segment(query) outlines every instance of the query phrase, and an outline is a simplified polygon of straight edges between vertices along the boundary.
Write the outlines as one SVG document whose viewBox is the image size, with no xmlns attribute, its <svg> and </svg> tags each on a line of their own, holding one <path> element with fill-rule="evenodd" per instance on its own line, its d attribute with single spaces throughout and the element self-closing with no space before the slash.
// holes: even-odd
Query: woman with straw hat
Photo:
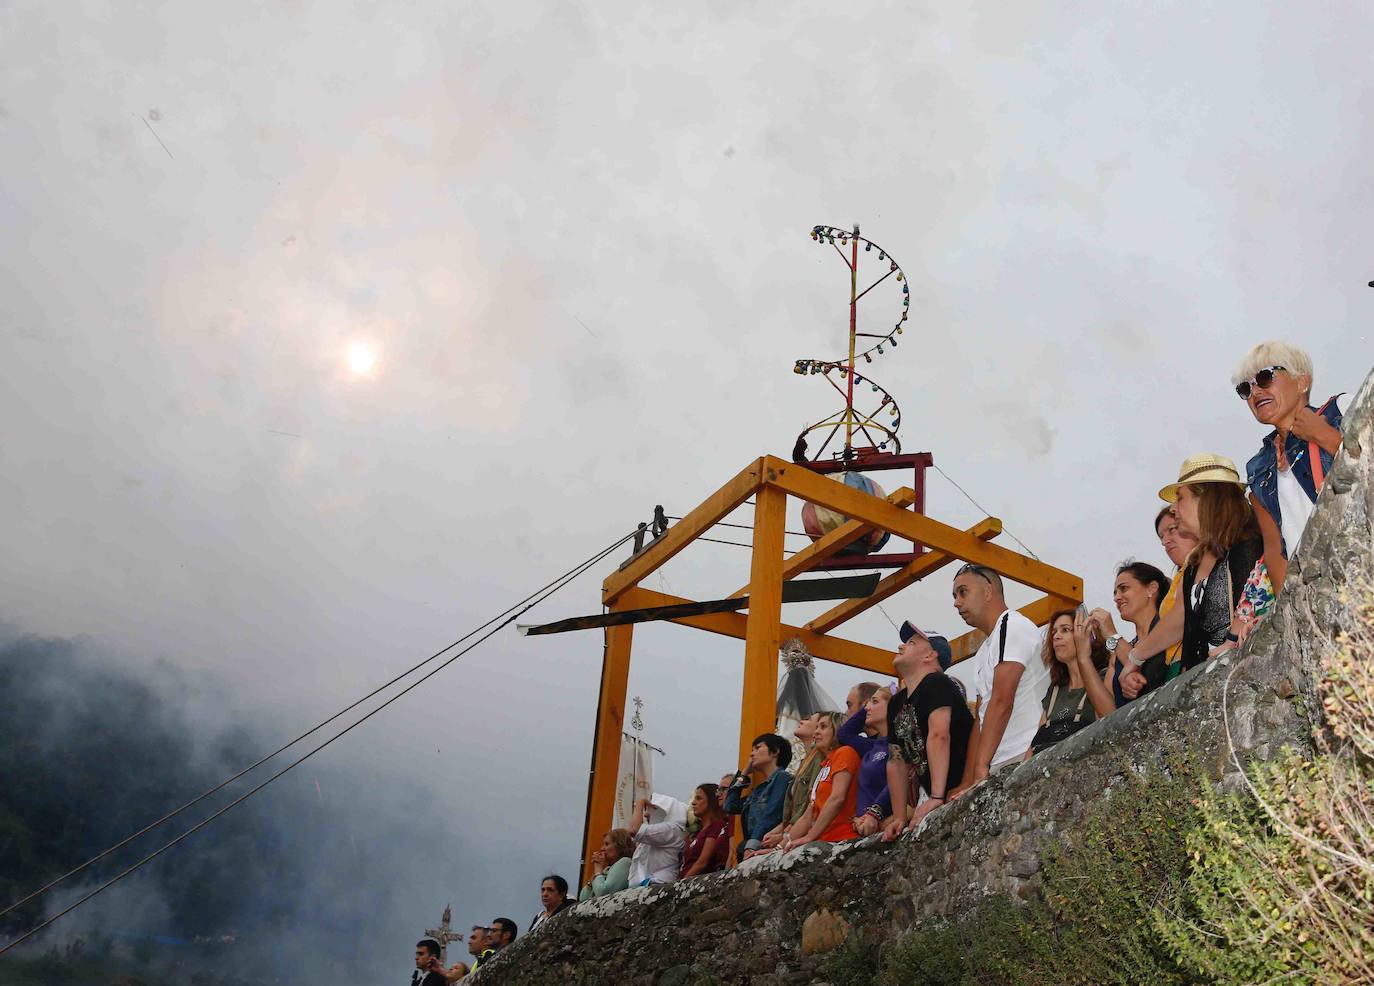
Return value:
<svg viewBox="0 0 1374 986">
<path fill-rule="evenodd" d="M 1116 652 L 1130 668 L 1120 682 L 1125 697 L 1134 698 L 1146 682 L 1138 670 L 1147 660 L 1181 640 L 1183 671 L 1230 647 L 1273 606 L 1273 592 L 1263 560 L 1264 547 L 1259 526 L 1246 494 L 1246 487 L 1234 463 L 1224 456 L 1204 454 L 1191 457 L 1182 464 L 1177 482 L 1161 489 L 1160 498 L 1171 503 L 1180 529 L 1199 540 L 1186 562 L 1180 593 L 1183 605 L 1175 607 L 1132 647 L 1122 640 Z"/>
</svg>

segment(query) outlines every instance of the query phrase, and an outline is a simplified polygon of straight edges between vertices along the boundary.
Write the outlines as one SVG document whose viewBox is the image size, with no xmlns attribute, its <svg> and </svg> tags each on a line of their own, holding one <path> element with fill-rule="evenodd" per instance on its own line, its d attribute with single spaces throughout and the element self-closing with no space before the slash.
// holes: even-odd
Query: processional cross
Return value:
<svg viewBox="0 0 1374 986">
<path fill-rule="evenodd" d="M 451 903 L 446 905 L 442 915 L 441 921 L 438 929 L 426 929 L 425 934 L 439 942 L 441 951 L 440 962 L 446 968 L 448 964 L 447 955 L 447 947 L 448 943 L 460 940 L 462 936 L 453 932 L 451 925 Z"/>
</svg>

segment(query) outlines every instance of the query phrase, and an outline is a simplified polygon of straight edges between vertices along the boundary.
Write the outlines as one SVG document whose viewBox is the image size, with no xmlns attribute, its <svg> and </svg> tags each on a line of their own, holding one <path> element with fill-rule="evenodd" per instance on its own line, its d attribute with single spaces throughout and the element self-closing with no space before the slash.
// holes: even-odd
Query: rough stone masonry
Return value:
<svg viewBox="0 0 1374 986">
<path fill-rule="evenodd" d="M 989 894 L 1027 900 L 1037 893 L 1042 850 L 1079 822 L 1093 803 L 1113 797 L 1132 773 L 1140 775 L 1185 750 L 1200 759 L 1224 785 L 1237 779 L 1238 763 L 1271 756 L 1284 745 L 1308 744 L 1318 711 L 1311 685 L 1318 657 L 1314 634 L 1327 634 L 1339 616 L 1338 590 L 1355 576 L 1374 573 L 1374 373 L 1357 393 L 1344 426 L 1344 448 L 1325 485 L 1276 610 L 1238 655 L 1205 664 L 1023 764 L 1005 769 L 932 816 L 920 831 L 887 845 L 875 837 L 836 846 L 813 844 L 790 855 L 756 858 L 726 872 L 663 887 L 634 889 L 573 907 L 539 931 L 519 940 L 473 979 L 479 984 L 607 983 L 654 986 L 704 982 L 802 985 L 819 981 L 823 955 L 856 930 L 872 941 L 891 942 L 932 918 L 958 915 Z"/>
</svg>

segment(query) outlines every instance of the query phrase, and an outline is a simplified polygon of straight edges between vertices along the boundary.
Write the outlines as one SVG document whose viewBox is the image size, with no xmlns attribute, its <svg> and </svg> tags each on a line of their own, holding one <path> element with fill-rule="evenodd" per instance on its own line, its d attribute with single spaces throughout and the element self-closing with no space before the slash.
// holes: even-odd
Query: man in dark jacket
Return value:
<svg viewBox="0 0 1374 986">
<path fill-rule="evenodd" d="M 416 943 L 415 952 L 415 970 L 412 974 L 411 986 L 446 986 L 446 978 L 440 970 L 440 944 L 435 938 L 425 937 Z"/>
</svg>

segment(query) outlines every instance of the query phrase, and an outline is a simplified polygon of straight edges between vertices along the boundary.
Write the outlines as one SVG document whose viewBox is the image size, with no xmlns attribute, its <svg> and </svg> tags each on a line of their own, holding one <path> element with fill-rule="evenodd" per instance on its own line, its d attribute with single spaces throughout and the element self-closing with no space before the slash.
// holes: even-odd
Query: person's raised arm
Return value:
<svg viewBox="0 0 1374 986">
<path fill-rule="evenodd" d="M 1073 635 L 1075 646 L 1075 658 L 1085 690 L 1098 718 L 1105 717 L 1116 710 L 1115 697 L 1105 683 L 1101 674 L 1093 663 L 1089 622 L 1075 617 Z"/>
<path fill-rule="evenodd" d="M 901 757 L 897 747 L 893 746 L 890 750 L 887 766 L 888 789 L 891 799 L 892 815 L 883 827 L 883 841 L 890 841 L 898 836 L 904 828 L 907 818 L 907 805 L 909 796 L 908 783 L 908 765 Z"/>
<path fill-rule="evenodd" d="M 733 783 L 727 790 L 726 796 L 724 801 L 723 810 L 726 814 L 735 815 L 742 814 L 743 810 L 742 800 L 744 796 L 744 787 Z"/>
<path fill-rule="evenodd" d="M 866 755 L 874 744 L 875 740 L 864 733 L 864 729 L 866 722 L 866 708 L 862 706 L 841 725 L 836 734 L 839 744 L 849 746 L 855 750 L 861 758 Z"/>
<path fill-rule="evenodd" d="M 651 805 L 651 801 L 646 798 L 640 798 L 635 803 L 633 813 L 633 817 L 628 827 L 628 833 L 632 838 L 636 837 L 642 827 L 647 819 L 647 814 Z"/>
<path fill-rule="evenodd" d="M 791 843 L 792 848 L 818 840 L 835 820 L 843 809 L 850 787 L 854 781 L 853 771 L 847 770 L 833 776 L 831 793 L 825 804 L 816 814 L 815 820 L 802 838 Z"/>
<path fill-rule="evenodd" d="M 1011 716 L 1016 691 L 1025 667 L 1017 661 L 1007 660 L 998 664 L 994 672 L 991 695 L 984 715 L 973 777 L 975 784 L 987 776 Z"/>
<path fill-rule="evenodd" d="M 1332 425 L 1321 415 L 1309 408 L 1303 407 L 1298 410 L 1292 423 L 1292 433 L 1304 441 L 1314 442 L 1324 451 L 1333 456 L 1337 455 L 1342 445 L 1343 438 L 1341 430 Z"/>
</svg>

